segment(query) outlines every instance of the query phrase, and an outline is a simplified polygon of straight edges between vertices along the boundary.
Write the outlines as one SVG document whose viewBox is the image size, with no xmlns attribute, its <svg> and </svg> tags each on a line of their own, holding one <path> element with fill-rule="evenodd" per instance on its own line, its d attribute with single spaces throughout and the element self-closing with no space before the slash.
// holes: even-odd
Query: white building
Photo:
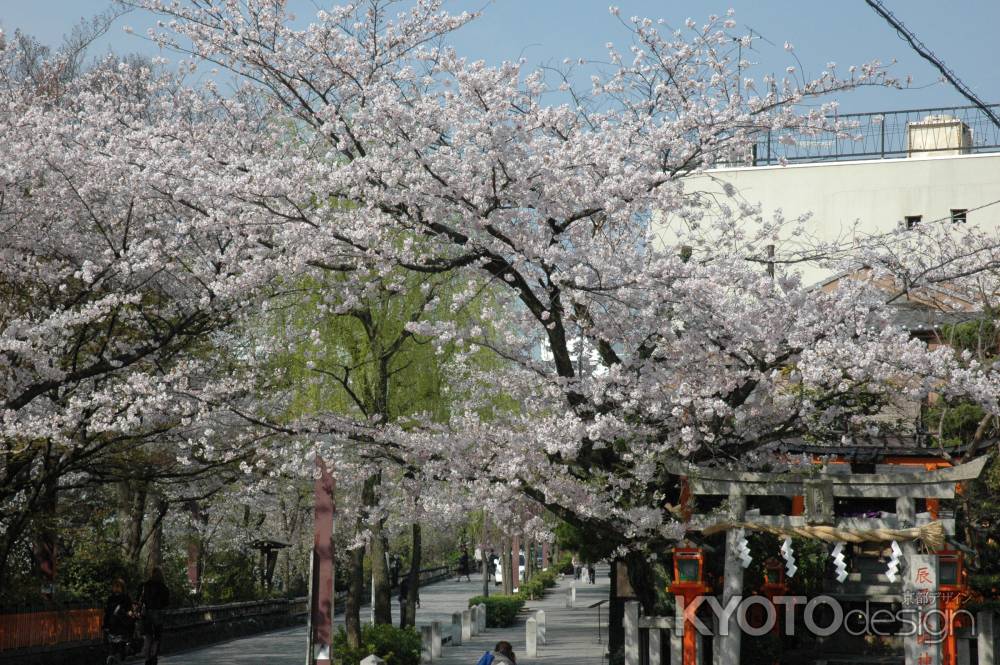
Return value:
<svg viewBox="0 0 1000 665">
<path fill-rule="evenodd" d="M 1000 229 L 1000 205 L 988 205 L 1000 200 L 1000 130 L 976 109 L 936 109 L 921 111 L 858 115 L 860 141 L 827 141 L 804 137 L 792 145 L 780 144 L 770 137 L 757 146 L 755 164 L 712 169 L 708 175 L 688 180 L 687 190 L 721 195 L 725 183 L 731 184 L 746 203 L 759 204 L 766 219 L 779 210 L 789 219 L 811 212 L 806 231 L 815 239 L 828 242 L 848 240 L 855 230 L 864 234 L 887 232 L 896 228 L 946 219 Z M 816 267 L 802 267 L 807 282 L 817 282 L 831 274 Z M 664 219 L 661 238 L 671 237 L 670 227 L 679 220 Z M 782 157 L 788 160 L 786 166 L 776 163 Z"/>
</svg>

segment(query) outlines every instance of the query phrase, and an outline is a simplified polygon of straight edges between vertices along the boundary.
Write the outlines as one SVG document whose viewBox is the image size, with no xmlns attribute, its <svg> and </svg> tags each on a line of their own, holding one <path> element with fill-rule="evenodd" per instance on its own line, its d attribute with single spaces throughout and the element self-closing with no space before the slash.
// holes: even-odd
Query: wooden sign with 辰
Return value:
<svg viewBox="0 0 1000 665">
<path fill-rule="evenodd" d="M 807 523 L 811 525 L 829 525 L 834 523 L 834 498 L 832 481 L 825 479 L 808 479 L 803 482 L 805 493 L 805 512 Z"/>
</svg>

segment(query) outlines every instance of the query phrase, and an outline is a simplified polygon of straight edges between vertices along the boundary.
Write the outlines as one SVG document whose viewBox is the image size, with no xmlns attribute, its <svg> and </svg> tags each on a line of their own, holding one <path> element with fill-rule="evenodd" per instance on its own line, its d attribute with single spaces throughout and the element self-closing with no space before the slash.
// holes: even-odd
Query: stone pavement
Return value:
<svg viewBox="0 0 1000 665">
<path fill-rule="evenodd" d="M 434 661 L 434 665 L 475 665 L 485 650 L 491 650 L 500 639 L 511 642 L 519 665 L 542 663 L 546 665 L 599 665 L 606 662 L 609 579 L 609 566 L 598 566 L 595 584 L 577 582 L 576 604 L 573 609 L 566 608 L 566 596 L 572 582 L 571 577 L 564 579 L 541 600 L 528 602 L 517 626 L 505 629 L 491 628 L 460 647 L 444 646 L 441 659 Z M 537 657 L 529 660 L 525 653 L 525 622 L 536 610 L 545 610 L 547 644 L 539 644 Z M 599 608 L 590 606 L 605 600 Z"/>
<path fill-rule="evenodd" d="M 566 590 L 570 587 L 571 579 L 565 579 L 542 600 L 529 602 L 517 626 L 506 629 L 489 629 L 461 646 L 444 645 L 441 657 L 434 664 L 449 665 L 474 665 L 485 650 L 491 650 L 497 641 L 505 639 L 513 644 L 520 665 L 535 662 L 557 665 L 597 665 L 606 661 L 607 625 L 607 602 L 600 607 L 600 643 L 598 639 L 598 609 L 589 606 L 608 597 L 608 567 L 598 567 L 597 585 L 578 583 L 576 608 L 570 609 L 565 607 Z M 173 654 L 159 658 L 162 665 L 304 665 L 306 653 L 306 627 L 300 626 L 237 639 L 203 648 Z M 473 582 L 446 580 L 421 588 L 421 607 L 416 618 L 418 626 L 441 620 L 444 635 L 450 635 L 452 613 L 466 608 L 469 598 L 481 592 L 482 581 L 473 577 Z M 525 620 L 537 609 L 546 610 L 547 644 L 538 644 L 538 659 L 530 660 L 525 655 Z M 398 626 L 398 603 L 394 601 L 394 621 Z M 362 611 L 362 621 L 368 621 L 369 610 L 366 606 Z M 342 614 L 336 617 L 337 626 L 342 624 Z"/>
</svg>

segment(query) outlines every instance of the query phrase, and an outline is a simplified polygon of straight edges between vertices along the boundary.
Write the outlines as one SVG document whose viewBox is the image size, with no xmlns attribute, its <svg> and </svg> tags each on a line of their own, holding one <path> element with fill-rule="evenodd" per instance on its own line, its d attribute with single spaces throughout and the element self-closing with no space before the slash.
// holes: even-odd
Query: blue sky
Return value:
<svg viewBox="0 0 1000 665">
<path fill-rule="evenodd" d="M 899 61 L 892 70 L 899 76 L 913 75 L 915 88 L 906 91 L 866 90 L 841 97 L 842 111 L 876 111 L 966 104 L 948 84 L 938 82 L 937 72 L 917 55 L 861 0 L 769 0 L 716 2 L 712 0 L 618 0 L 622 16 L 638 15 L 664 19 L 677 26 L 689 17 L 699 20 L 734 7 L 739 25 L 751 28 L 775 45 L 760 41 L 752 59 L 762 64 L 757 73 L 780 71 L 793 62 L 780 46 L 786 41 L 792 42 L 807 74 L 820 72 L 826 63 L 834 60 L 842 68 L 874 58 Z M 465 55 L 493 62 L 524 57 L 529 64 L 558 63 L 565 57 L 603 58 L 605 41 L 625 44 L 628 34 L 608 13 L 608 0 L 454 0 L 449 6 L 455 10 L 483 8 L 485 16 L 455 34 L 451 42 Z M 986 102 L 1000 102 L 1000 69 L 997 65 L 996 27 L 1000 24 L 1000 3 L 993 0 L 886 0 L 886 4 Z M 47 43 L 56 43 L 80 17 L 93 15 L 109 6 L 106 0 L 0 0 L 0 23 L 7 32 L 19 27 Z M 154 48 L 137 36 L 125 34 L 120 27 L 129 24 L 140 33 L 153 22 L 151 16 L 134 13 L 123 18 L 96 50 L 155 52 Z M 326 0 L 290 0 L 291 7 L 305 21 Z"/>
</svg>

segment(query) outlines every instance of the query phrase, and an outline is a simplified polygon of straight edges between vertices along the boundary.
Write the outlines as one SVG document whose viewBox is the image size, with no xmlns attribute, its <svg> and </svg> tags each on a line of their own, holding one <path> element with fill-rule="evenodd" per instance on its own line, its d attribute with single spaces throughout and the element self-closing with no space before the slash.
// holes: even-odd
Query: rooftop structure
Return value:
<svg viewBox="0 0 1000 665">
<path fill-rule="evenodd" d="M 754 148 L 752 157 L 742 164 L 757 166 L 793 163 L 973 154 L 1000 152 L 1000 128 L 977 106 L 960 106 L 838 115 L 832 119 L 848 124 L 845 137 L 788 132 L 769 132 L 762 134 Z M 988 107 L 1000 113 L 999 104 Z"/>
</svg>

